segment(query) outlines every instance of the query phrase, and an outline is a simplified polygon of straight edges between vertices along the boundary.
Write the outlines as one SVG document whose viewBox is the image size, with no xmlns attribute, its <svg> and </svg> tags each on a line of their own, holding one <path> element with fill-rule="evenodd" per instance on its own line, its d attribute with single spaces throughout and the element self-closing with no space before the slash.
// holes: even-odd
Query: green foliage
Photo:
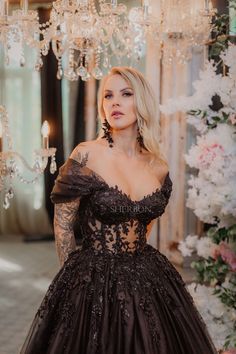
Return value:
<svg viewBox="0 0 236 354">
<path fill-rule="evenodd" d="M 197 280 L 201 283 L 209 283 L 207 284 L 215 283 L 220 285 L 221 284 L 225 281 L 226 276 L 228 273 L 230 269 L 229 265 L 224 262 L 220 256 L 216 259 L 216 260 L 210 257 L 207 259 L 200 259 L 191 263 L 191 267 L 195 269 L 197 273 Z"/>
<path fill-rule="evenodd" d="M 191 263 L 191 267 L 195 269 L 197 274 L 197 281 L 206 285 L 216 286 L 215 287 L 213 294 L 217 296 L 226 307 L 236 310 L 236 274 L 226 262 L 224 262 L 220 255 L 215 259 L 210 256 L 207 260 L 201 257 L 197 260 Z M 225 14 L 215 14 L 215 15 L 212 21 L 212 32 L 211 41 L 209 41 L 209 58 L 215 61 L 217 73 L 227 73 L 227 69 L 220 57 L 220 54 L 228 48 L 229 42 L 236 43 L 236 36 L 229 36 L 230 20 L 229 13 Z M 208 111 L 199 110 L 189 110 L 188 115 L 197 117 L 202 120 L 209 129 L 213 129 L 219 124 L 224 123 L 232 124 L 229 113 L 222 111 L 223 107 L 220 97 L 216 96 L 212 98 L 212 104 L 211 109 L 214 110 L 213 116 L 209 116 Z M 223 227 L 219 229 L 215 226 L 210 227 L 207 232 L 206 236 L 210 238 L 212 242 L 218 245 L 222 242 L 225 242 L 233 247 L 236 246 L 236 224 L 228 228 Z M 229 348 L 236 348 L 236 319 L 231 333 L 225 338 L 224 349 L 225 350 Z M 236 10 L 236 0 L 231 0 L 227 7 Z"/>
<path fill-rule="evenodd" d="M 223 286 L 223 285 L 216 287 L 213 293 L 217 296 L 226 307 L 236 310 L 236 274 L 232 273 L 230 278 L 227 287 Z M 232 348 L 236 348 L 236 321 L 234 321 L 234 326 L 233 324 L 232 332 L 228 335 L 226 336 L 223 350 L 224 349 Z"/>
<path fill-rule="evenodd" d="M 196 110 L 191 110 L 187 112 L 188 115 L 195 116 L 201 119 L 202 119 L 209 129 L 214 129 L 217 125 L 218 124 L 222 124 L 227 123 L 231 124 L 229 118 L 230 116 L 231 115 L 222 111 L 218 114 L 216 111 L 214 116 L 208 117 L 207 112 L 208 111 Z"/>
<path fill-rule="evenodd" d="M 227 307 L 234 308 L 236 311 L 236 277 L 234 276 L 235 277 L 231 277 L 230 281 L 232 288 L 227 288 L 222 285 L 220 287 L 216 287 L 214 291 L 214 295 L 215 294 L 220 298 L 222 303 L 226 305 Z"/>
<path fill-rule="evenodd" d="M 224 348 L 222 349 L 235 348 L 236 348 L 236 322 L 235 320 L 232 333 L 225 337 L 226 340 L 224 344 Z"/>
<path fill-rule="evenodd" d="M 228 228 L 222 228 L 218 229 L 217 227 L 211 227 L 207 232 L 207 236 L 211 238 L 214 243 L 218 244 L 222 241 L 231 242 L 229 241 L 236 242 L 236 224 Z"/>
<path fill-rule="evenodd" d="M 220 53 L 225 50 L 228 46 L 229 41 L 234 42 L 235 42 L 236 39 L 231 36 L 229 36 L 229 28 L 230 18 L 229 13 L 225 14 L 218 14 L 216 13 L 212 21 L 212 40 L 209 44 L 209 59 L 212 59 L 218 61 Z M 228 9 L 231 8 L 235 10 L 236 10 L 236 0 L 231 0 L 228 4 Z"/>
</svg>

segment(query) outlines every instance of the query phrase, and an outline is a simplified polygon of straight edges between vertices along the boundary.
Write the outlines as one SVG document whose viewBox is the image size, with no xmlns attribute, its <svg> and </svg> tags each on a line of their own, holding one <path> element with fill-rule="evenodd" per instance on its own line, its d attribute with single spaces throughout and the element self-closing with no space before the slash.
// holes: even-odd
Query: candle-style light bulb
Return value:
<svg viewBox="0 0 236 354">
<path fill-rule="evenodd" d="M 21 7 L 24 15 L 26 15 L 28 11 L 28 0 L 21 0 Z"/>
<path fill-rule="evenodd" d="M 78 5 L 84 6 L 88 6 L 88 0 L 78 0 Z"/>
<path fill-rule="evenodd" d="M 149 0 L 143 0 L 143 6 L 149 6 Z"/>
<path fill-rule="evenodd" d="M 117 7 L 117 0 L 111 0 L 111 3 L 112 7 Z"/>
<path fill-rule="evenodd" d="M 8 0 L 1 0 L 0 3 L 0 16 L 8 16 L 9 5 Z"/>
<path fill-rule="evenodd" d="M 205 10 L 208 11 L 209 11 L 209 0 L 205 0 Z"/>
<path fill-rule="evenodd" d="M 45 120 L 43 124 L 41 129 L 41 133 L 43 138 L 43 147 L 44 149 L 48 149 L 49 147 L 49 137 L 50 129 L 49 124 L 47 120 Z"/>
</svg>

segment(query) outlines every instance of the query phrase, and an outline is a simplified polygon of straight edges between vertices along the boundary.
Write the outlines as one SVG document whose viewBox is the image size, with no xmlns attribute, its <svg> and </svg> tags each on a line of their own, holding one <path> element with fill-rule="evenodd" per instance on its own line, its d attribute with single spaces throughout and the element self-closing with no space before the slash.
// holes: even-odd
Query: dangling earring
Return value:
<svg viewBox="0 0 236 354">
<path fill-rule="evenodd" d="M 109 147 L 111 147 L 112 149 L 114 141 L 113 140 L 111 134 L 110 128 L 110 124 L 108 122 L 106 118 L 104 119 L 104 123 L 102 123 L 102 128 L 104 131 L 104 135 L 101 137 L 107 139 L 108 143 L 109 143 Z"/>
<path fill-rule="evenodd" d="M 139 144 L 140 148 L 140 153 L 142 153 L 142 148 L 145 148 L 143 140 L 143 137 L 141 136 L 139 128 L 137 130 L 138 133 L 137 140 Z"/>
</svg>

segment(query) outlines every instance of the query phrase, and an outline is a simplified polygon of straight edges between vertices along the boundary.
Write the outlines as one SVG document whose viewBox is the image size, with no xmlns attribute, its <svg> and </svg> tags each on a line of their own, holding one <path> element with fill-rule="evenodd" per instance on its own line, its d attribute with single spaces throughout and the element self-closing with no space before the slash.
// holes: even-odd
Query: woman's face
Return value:
<svg viewBox="0 0 236 354">
<path fill-rule="evenodd" d="M 122 78 L 118 73 L 113 75 L 109 76 L 105 83 L 103 93 L 103 107 L 107 121 L 108 121 L 112 128 L 117 129 L 123 129 L 129 126 L 134 124 L 137 120 L 135 111 L 134 94 L 133 90 L 126 80 Z"/>
</svg>

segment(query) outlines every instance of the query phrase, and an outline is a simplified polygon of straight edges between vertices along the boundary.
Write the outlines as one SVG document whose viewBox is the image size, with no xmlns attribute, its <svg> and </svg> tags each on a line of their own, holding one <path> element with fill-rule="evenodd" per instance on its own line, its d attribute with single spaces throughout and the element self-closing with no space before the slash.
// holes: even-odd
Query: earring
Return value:
<svg viewBox="0 0 236 354">
<path fill-rule="evenodd" d="M 104 123 L 102 123 L 102 128 L 104 131 L 104 135 L 101 137 L 107 139 L 108 143 L 109 143 L 109 147 L 111 147 L 112 149 L 114 141 L 113 140 L 111 134 L 110 128 L 110 124 L 108 122 L 106 118 L 104 119 Z"/>
<path fill-rule="evenodd" d="M 139 144 L 140 148 L 140 153 L 142 153 L 142 148 L 145 148 L 142 135 L 140 133 L 139 127 L 137 130 L 138 133 L 137 140 Z"/>
</svg>

